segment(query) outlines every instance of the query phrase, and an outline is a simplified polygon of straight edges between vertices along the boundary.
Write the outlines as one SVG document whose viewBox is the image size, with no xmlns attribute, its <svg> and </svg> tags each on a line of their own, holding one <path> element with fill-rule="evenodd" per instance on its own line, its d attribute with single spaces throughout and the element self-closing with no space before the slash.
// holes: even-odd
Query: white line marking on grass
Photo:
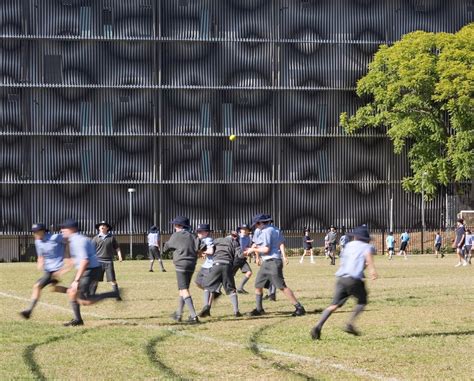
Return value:
<svg viewBox="0 0 474 381">
<path fill-rule="evenodd" d="M 306 362 L 314 365 L 325 366 L 359 376 L 382 381 L 399 381 L 395 378 L 389 378 L 358 368 L 315 358 L 282 351 L 263 345 L 256 345 L 255 347 L 258 351 L 270 353 L 291 359 L 301 362 Z M 102 319 L 115 320 L 131 327 L 137 326 L 147 328 L 167 330 L 179 336 L 190 337 L 202 341 L 214 343 L 224 346 L 242 349 L 251 349 L 251 346 L 236 343 L 214 338 L 212 337 L 185 332 L 168 326 L 138 323 L 134 324 L 126 320 L 118 318 L 116 319 L 95 313 L 81 311 L 81 314 Z M 51 309 L 70 312 L 70 309 L 53 304 L 42 302 L 37 303 Z M 23 301 L 30 301 L 30 299 L 7 293 L 0 291 L 0 296 Z"/>
</svg>

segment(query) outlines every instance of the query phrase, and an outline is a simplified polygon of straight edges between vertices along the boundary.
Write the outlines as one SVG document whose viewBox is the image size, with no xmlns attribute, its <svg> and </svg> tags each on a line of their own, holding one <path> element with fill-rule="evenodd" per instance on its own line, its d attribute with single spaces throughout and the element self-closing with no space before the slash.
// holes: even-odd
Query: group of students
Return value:
<svg viewBox="0 0 474 381">
<path fill-rule="evenodd" d="M 246 294 L 244 287 L 252 274 L 247 259 L 254 256 L 259 269 L 255 282 L 255 308 L 247 315 L 256 317 L 265 314 L 263 306 L 263 288 L 280 289 L 294 307 L 293 316 L 305 316 L 305 309 L 285 282 L 283 267 L 288 264 L 284 246 L 285 240 L 280 229 L 273 225 L 272 217 L 267 214 L 259 214 L 253 217 L 251 226 L 243 224 L 226 237 L 212 238 L 212 231 L 209 224 L 200 224 L 193 233 L 188 217 L 178 216 L 171 221 L 174 232 L 163 246 L 163 253 L 172 253 L 178 288 L 178 307 L 171 317 L 178 322 L 182 322 L 185 305 L 189 313 L 188 324 L 199 324 L 199 318 L 209 317 L 213 301 L 224 291 L 229 296 L 234 316 L 241 317 L 237 294 Z M 122 257 L 118 243 L 110 231 L 112 227 L 104 220 L 95 225 L 99 232 L 92 240 L 79 233 L 78 223 L 74 220 L 67 220 L 61 226 L 61 234 L 50 233 L 44 224 L 36 224 L 32 227 L 38 259 L 38 268 L 44 271 L 43 277 L 34 284 L 30 306 L 20 313 L 26 320 L 30 317 L 44 287 L 51 284 L 57 292 L 67 293 L 73 312 L 73 319 L 66 326 L 84 325 L 79 306 L 92 304 L 108 298 L 114 298 L 118 301 L 122 300 L 115 276 L 113 258 L 116 253 L 121 261 Z M 353 230 L 344 243 L 333 301 L 323 312 L 321 319 L 311 331 L 311 338 L 320 339 L 322 326 L 333 312 L 344 304 L 351 295 L 357 299 L 357 304 L 345 328 L 346 332 L 358 335 L 353 323 L 367 303 L 367 294 L 364 283 L 364 269 L 368 266 L 373 280 L 377 277 L 372 257 L 376 250 L 370 243 L 368 228 L 364 225 Z M 196 285 L 203 290 L 203 307 L 200 313 L 196 312 L 189 288 L 200 256 L 205 260 L 195 280 Z M 151 227 L 148 236 L 150 263 L 150 271 L 153 271 L 153 263 L 157 258 L 165 272 L 159 251 L 160 241 L 158 229 Z M 60 276 L 71 269 L 76 268 L 74 280 L 68 288 L 58 285 Z M 104 273 L 114 289 L 110 292 L 97 294 L 97 284 L 104 279 Z M 237 289 L 235 282 L 235 276 L 239 270 L 245 275 Z M 70 258 L 64 256 L 66 242 L 69 246 Z"/>
<path fill-rule="evenodd" d="M 453 242 L 453 247 L 456 251 L 458 262 L 454 267 L 466 266 L 471 263 L 471 251 L 474 240 L 474 236 L 469 229 L 466 229 L 463 219 L 458 219 Z M 400 245 L 399 255 L 403 255 L 406 260 L 407 258 L 407 246 L 410 240 L 409 230 L 406 230 L 400 237 L 401 244 Z M 386 239 L 386 243 L 388 256 L 388 259 L 391 260 L 395 252 L 395 238 L 393 232 L 390 232 Z M 434 239 L 435 255 L 437 259 L 439 255 L 444 259 L 444 254 L 441 250 L 442 242 L 442 238 L 440 232 L 437 232 Z"/>
</svg>

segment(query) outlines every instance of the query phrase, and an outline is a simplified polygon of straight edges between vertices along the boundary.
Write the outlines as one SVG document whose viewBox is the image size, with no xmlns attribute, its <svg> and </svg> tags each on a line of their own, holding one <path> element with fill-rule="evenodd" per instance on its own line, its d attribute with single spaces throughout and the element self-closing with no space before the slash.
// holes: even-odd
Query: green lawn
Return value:
<svg viewBox="0 0 474 381">
<path fill-rule="evenodd" d="M 454 256 L 442 259 L 425 256 L 411 257 L 406 261 L 398 257 L 392 262 L 378 255 L 376 262 L 380 278 L 374 282 L 368 281 L 369 303 L 367 310 L 357 322 L 363 336 L 355 337 L 345 334 L 341 329 L 352 307 L 353 301 L 332 316 L 324 328 L 320 342 L 310 340 L 309 332 L 322 310 L 330 302 L 333 290 L 335 267 L 329 266 L 326 259 L 318 257 L 315 264 L 300 265 L 294 257 L 286 270 L 286 281 L 309 312 L 306 316 L 297 318 L 289 316 L 293 308 L 279 292 L 277 302 L 265 302 L 266 315 L 259 318 L 233 318 L 229 299 L 224 296 L 212 310 L 212 316 L 197 326 L 174 324 L 169 317 L 176 305 L 177 296 L 175 276 L 171 262 L 166 260 L 167 273 L 147 271 L 148 261 L 131 261 L 115 264 L 120 286 L 125 290 L 125 302 L 109 301 L 83 309 L 85 326 L 78 328 L 65 328 L 61 324 L 72 318 L 65 295 L 45 291 L 30 321 L 23 321 L 18 314 L 28 303 L 31 287 L 40 274 L 33 263 L 0 264 L 0 380 L 15 379 L 105 380 L 208 379 L 290 380 L 305 379 L 437 379 L 473 379 L 474 319 L 474 294 L 473 267 L 454 268 Z M 248 312 L 254 308 L 254 295 L 239 296 L 242 313 Z M 202 292 L 193 287 L 192 291 L 197 309 L 202 308 Z M 101 283 L 99 290 L 110 290 L 110 285 Z M 246 288 L 251 291 L 252 279 Z"/>
</svg>

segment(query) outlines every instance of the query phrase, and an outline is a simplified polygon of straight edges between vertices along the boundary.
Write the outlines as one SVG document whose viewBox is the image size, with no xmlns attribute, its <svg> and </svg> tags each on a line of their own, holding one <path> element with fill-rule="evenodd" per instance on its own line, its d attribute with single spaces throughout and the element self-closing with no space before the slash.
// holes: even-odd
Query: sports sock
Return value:
<svg viewBox="0 0 474 381">
<path fill-rule="evenodd" d="M 272 284 L 271 284 L 268 290 L 269 295 L 275 295 L 276 293 L 276 287 Z"/>
<path fill-rule="evenodd" d="M 81 321 L 82 319 L 80 312 L 80 306 L 76 301 L 72 301 L 70 302 L 73 312 L 75 321 L 76 320 Z"/>
<path fill-rule="evenodd" d="M 163 263 L 161 259 L 159 259 L 159 262 L 161 270 L 164 270 L 164 266 Z"/>
<path fill-rule="evenodd" d="M 256 294 L 256 309 L 259 311 L 263 310 L 262 299 L 263 301 L 263 295 L 261 294 Z"/>
<path fill-rule="evenodd" d="M 238 300 L 237 293 L 233 292 L 234 293 L 230 294 L 230 298 L 233 308 L 234 314 L 238 312 L 239 311 L 238 304 Z"/>
<path fill-rule="evenodd" d="M 197 315 L 193 304 L 193 300 L 192 300 L 191 296 L 184 298 L 184 303 L 185 303 L 190 312 L 190 316 L 191 318 L 195 318 Z"/>
<path fill-rule="evenodd" d="M 29 307 L 28 310 L 29 311 L 31 312 L 33 310 L 36 305 L 38 301 L 38 299 L 31 299 L 31 302 Z"/>
<path fill-rule="evenodd" d="M 153 269 L 154 260 L 150 260 L 150 270 L 154 270 Z"/>
<path fill-rule="evenodd" d="M 249 278 L 246 276 L 244 276 L 239 287 L 240 290 L 242 290 L 247 282 L 248 282 Z"/>
<path fill-rule="evenodd" d="M 352 325 L 359 314 L 364 310 L 365 306 L 366 305 L 361 304 L 357 304 L 354 308 L 353 312 L 348 323 Z"/>
<path fill-rule="evenodd" d="M 209 305 L 210 305 L 209 301 L 210 297 L 211 294 L 209 290 L 204 290 L 203 302 L 204 306 Z"/>
<path fill-rule="evenodd" d="M 178 308 L 176 312 L 178 316 L 182 316 L 183 312 L 184 304 L 184 300 L 182 296 L 179 296 L 178 304 Z"/>
<path fill-rule="evenodd" d="M 325 309 L 323 312 L 321 317 L 317 325 L 319 328 L 323 328 L 322 327 L 328 318 L 329 318 L 332 313 L 332 311 L 328 309 Z"/>
</svg>

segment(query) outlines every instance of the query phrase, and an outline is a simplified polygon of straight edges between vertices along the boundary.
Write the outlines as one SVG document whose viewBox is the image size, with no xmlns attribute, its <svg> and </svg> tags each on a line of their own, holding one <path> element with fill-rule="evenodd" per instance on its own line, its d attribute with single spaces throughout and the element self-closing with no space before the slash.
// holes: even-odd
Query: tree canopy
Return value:
<svg viewBox="0 0 474 381">
<path fill-rule="evenodd" d="M 385 127 L 388 135 L 393 143 L 395 153 L 400 154 L 406 146 L 412 174 L 403 179 L 403 188 L 408 191 L 421 192 L 422 186 L 428 199 L 434 196 L 439 185 L 446 185 L 452 182 L 472 181 L 474 170 L 474 23 L 465 27 L 455 34 L 417 31 L 406 35 L 392 46 L 382 45 L 375 55 L 367 74 L 357 82 L 357 96 L 370 99 L 369 103 L 362 107 L 352 116 L 341 114 L 341 124 L 348 133 L 353 133 L 365 127 Z"/>
</svg>

